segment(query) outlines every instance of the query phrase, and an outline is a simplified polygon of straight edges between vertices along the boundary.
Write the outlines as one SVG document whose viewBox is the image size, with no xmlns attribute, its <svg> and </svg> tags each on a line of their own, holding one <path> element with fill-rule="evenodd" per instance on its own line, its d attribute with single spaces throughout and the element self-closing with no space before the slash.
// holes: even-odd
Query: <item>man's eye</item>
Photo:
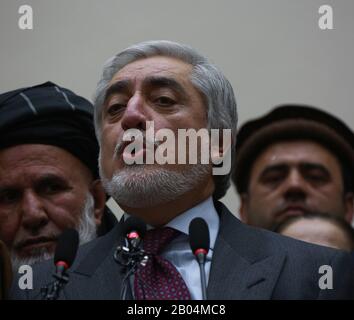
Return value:
<svg viewBox="0 0 354 320">
<path fill-rule="evenodd" d="M 307 175 L 307 179 L 315 183 L 323 183 L 328 181 L 328 177 L 327 176 L 322 174 L 323 173 L 318 173 L 312 172 L 314 173 L 309 172 Z"/>
<path fill-rule="evenodd" d="M 262 177 L 262 182 L 265 184 L 274 185 L 281 182 L 284 179 L 284 175 L 280 173 L 270 173 Z"/>
<path fill-rule="evenodd" d="M 2 191 L 4 192 L 0 192 L 0 203 L 4 204 L 8 204 L 16 202 L 17 200 L 20 196 L 18 192 L 14 191 Z"/>
<path fill-rule="evenodd" d="M 43 194 L 55 194 L 60 192 L 64 190 L 65 188 L 62 186 L 58 184 L 48 184 L 41 186 L 39 192 Z"/>
<path fill-rule="evenodd" d="M 117 104 L 114 104 L 108 107 L 107 111 L 108 115 L 113 116 L 117 114 L 122 111 L 125 107 L 125 104 L 121 104 L 115 103 Z"/>
<path fill-rule="evenodd" d="M 173 99 L 169 97 L 165 96 L 163 96 L 156 98 L 154 101 L 154 103 L 160 106 L 164 107 L 168 106 L 172 106 L 172 105 L 176 104 L 176 101 Z"/>
</svg>

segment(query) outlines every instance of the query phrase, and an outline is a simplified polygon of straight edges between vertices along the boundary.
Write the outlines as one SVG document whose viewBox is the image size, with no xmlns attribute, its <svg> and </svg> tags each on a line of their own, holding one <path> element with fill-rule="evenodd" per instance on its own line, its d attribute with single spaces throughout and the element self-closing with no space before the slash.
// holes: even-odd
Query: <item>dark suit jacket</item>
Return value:
<svg viewBox="0 0 354 320">
<path fill-rule="evenodd" d="M 242 223 L 230 213 L 226 207 L 217 201 L 216 208 L 220 216 L 220 230 L 215 244 L 207 292 L 209 299 L 354 299 L 354 260 L 350 255 L 340 251 L 306 243 L 279 235 L 265 230 L 250 227 Z M 70 273 L 70 280 L 62 292 L 60 299 L 119 299 L 122 279 L 121 268 L 113 259 L 113 254 L 121 236 L 121 222 L 110 233 L 81 247 L 75 262 Z M 52 281 L 53 261 L 37 264 L 33 269 L 34 279 L 34 290 L 19 290 L 16 280 L 13 285 L 11 297 L 15 299 L 34 299 L 39 298 L 39 289 Z M 319 273 L 319 268 L 323 265 L 330 265 L 333 270 L 333 289 L 319 289 L 319 278 L 324 275 Z"/>
<path fill-rule="evenodd" d="M 12 277 L 12 271 L 10 259 L 8 251 L 4 243 L 0 240 L 0 300 L 2 299 L 6 299 L 7 297 L 8 290 L 10 286 Z"/>
<path fill-rule="evenodd" d="M 97 236 L 99 237 L 104 235 L 113 229 L 114 227 L 117 223 L 118 222 L 116 217 L 115 216 L 107 206 L 104 207 L 104 212 L 102 218 L 101 223 L 97 230 Z"/>
</svg>

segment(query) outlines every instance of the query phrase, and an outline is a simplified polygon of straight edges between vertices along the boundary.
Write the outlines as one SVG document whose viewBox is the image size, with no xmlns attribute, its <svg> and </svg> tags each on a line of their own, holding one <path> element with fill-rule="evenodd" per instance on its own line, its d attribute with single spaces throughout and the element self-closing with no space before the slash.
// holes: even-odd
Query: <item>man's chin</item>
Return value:
<svg viewBox="0 0 354 320">
<path fill-rule="evenodd" d="M 32 265 L 41 262 L 45 260 L 51 259 L 55 256 L 52 250 L 49 251 L 46 247 L 43 247 L 34 249 L 30 252 L 20 252 L 12 251 L 11 254 L 11 258 L 13 270 L 14 273 L 17 273 L 19 268 L 23 265 Z"/>
<path fill-rule="evenodd" d="M 137 190 L 134 188 L 126 188 L 115 193 L 113 197 L 117 203 L 121 206 L 124 211 L 124 208 L 136 208 L 134 209 L 142 208 L 146 208 L 158 206 L 168 202 L 174 199 L 175 195 L 171 193 L 166 194 L 166 192 L 160 192 L 154 188 L 149 189 L 149 185 L 143 190 L 141 189 Z M 144 181 L 140 182 L 144 184 Z"/>
<path fill-rule="evenodd" d="M 298 209 L 292 209 L 290 210 L 282 211 L 282 212 L 275 215 L 275 217 L 273 217 L 272 223 L 268 222 L 270 223 L 266 226 L 264 225 L 260 227 L 270 230 L 272 230 L 276 229 L 276 228 L 287 220 L 293 218 L 306 215 L 309 211 L 305 210 L 307 209 L 302 210 Z"/>
<path fill-rule="evenodd" d="M 157 167 L 147 165 L 120 171 L 116 173 L 111 180 L 101 176 L 103 185 L 108 194 L 114 198 L 117 203 L 123 206 L 131 208 L 141 208 L 152 207 L 167 203 L 177 199 L 183 195 L 197 187 L 210 174 L 208 166 L 203 165 L 183 166 L 183 168 L 178 168 L 180 172 L 171 167 Z"/>
<path fill-rule="evenodd" d="M 135 168 L 132 166 L 124 169 L 116 173 L 111 180 L 102 178 L 103 185 L 108 194 L 112 196 L 118 204 L 133 208 L 137 208 L 156 205 L 160 204 L 164 200 L 159 197 L 161 187 L 159 187 L 157 182 L 162 183 L 165 185 L 169 185 L 171 180 L 171 172 L 158 170 L 152 166 L 145 165 L 143 166 L 136 165 Z M 176 172 L 172 175 L 175 176 Z"/>
</svg>

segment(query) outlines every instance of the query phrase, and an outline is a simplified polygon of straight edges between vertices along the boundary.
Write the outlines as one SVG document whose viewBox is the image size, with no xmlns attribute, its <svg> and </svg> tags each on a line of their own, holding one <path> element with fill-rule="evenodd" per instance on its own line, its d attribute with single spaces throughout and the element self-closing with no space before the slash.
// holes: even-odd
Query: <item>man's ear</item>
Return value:
<svg viewBox="0 0 354 320">
<path fill-rule="evenodd" d="M 345 207 L 346 211 L 344 219 L 350 223 L 352 223 L 354 215 L 354 193 L 352 192 L 348 192 L 345 196 Z"/>
<path fill-rule="evenodd" d="M 247 224 L 248 222 L 248 194 L 244 193 L 243 192 L 240 196 L 240 216 L 242 221 Z"/>
<path fill-rule="evenodd" d="M 94 213 L 95 221 L 97 228 L 101 223 L 102 219 L 106 202 L 106 194 L 103 188 L 101 181 L 98 179 L 91 183 L 90 191 L 94 199 Z"/>
</svg>

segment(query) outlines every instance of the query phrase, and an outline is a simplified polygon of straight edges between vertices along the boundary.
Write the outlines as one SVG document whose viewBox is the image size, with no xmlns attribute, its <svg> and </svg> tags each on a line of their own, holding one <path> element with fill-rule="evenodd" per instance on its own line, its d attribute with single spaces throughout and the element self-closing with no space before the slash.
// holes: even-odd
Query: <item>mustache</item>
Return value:
<svg viewBox="0 0 354 320">
<path fill-rule="evenodd" d="M 42 242 L 53 241 L 57 241 L 57 240 L 60 235 L 61 234 L 50 234 L 46 235 L 42 235 L 38 237 L 34 236 L 26 237 L 25 239 L 21 239 L 14 242 L 13 247 L 16 250 L 20 250 L 24 247 L 28 245 L 30 245 Z"/>
<path fill-rule="evenodd" d="M 303 210 L 305 213 L 313 211 L 303 202 L 301 201 L 286 201 L 282 203 L 275 209 L 275 212 L 276 216 L 280 215 L 285 211 L 290 208 L 295 208 Z"/>
<path fill-rule="evenodd" d="M 159 145 L 163 143 L 163 141 L 158 141 L 154 139 L 147 138 L 145 133 L 143 133 L 138 137 L 136 137 L 132 135 L 126 134 L 128 135 L 123 135 L 123 137 L 119 139 L 118 140 L 114 149 L 114 157 L 118 157 L 123 154 L 124 151 L 127 146 L 132 143 L 137 143 L 146 147 L 146 146 L 150 147 L 153 146 L 154 148 L 159 146 Z M 126 138 L 124 139 L 129 141 L 124 141 L 123 138 Z"/>
</svg>

